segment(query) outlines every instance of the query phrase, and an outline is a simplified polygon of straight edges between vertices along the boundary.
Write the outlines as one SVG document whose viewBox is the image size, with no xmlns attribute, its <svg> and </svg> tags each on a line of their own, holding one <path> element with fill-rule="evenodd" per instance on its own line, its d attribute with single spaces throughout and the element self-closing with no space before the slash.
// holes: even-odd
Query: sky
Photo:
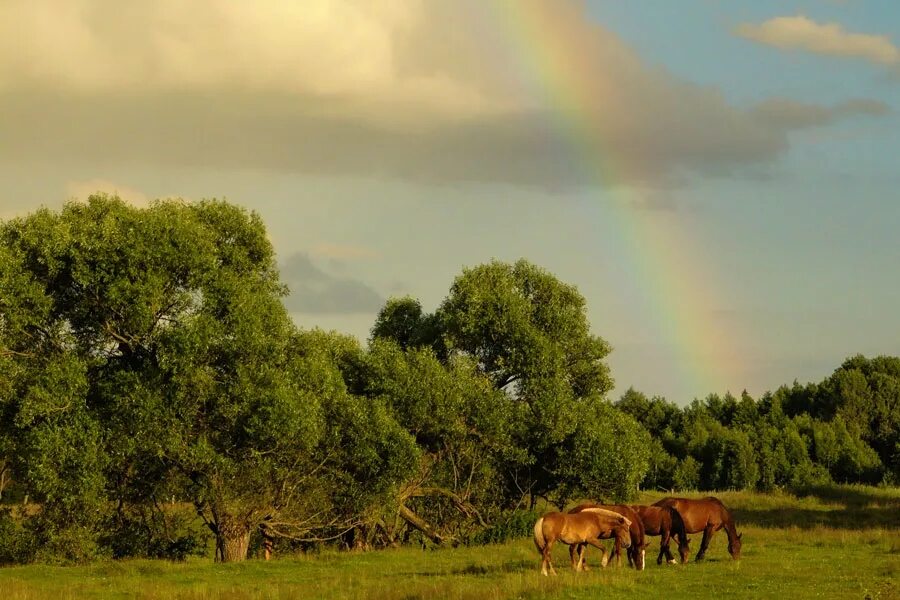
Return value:
<svg viewBox="0 0 900 600">
<path fill-rule="evenodd" d="M 0 0 L 0 220 L 107 191 L 141 207 L 158 198 L 225 198 L 259 213 L 267 225 L 290 294 L 284 302 L 299 326 L 341 330 L 365 341 L 378 310 L 389 296 L 414 296 L 430 311 L 438 307 L 461 269 L 489 261 L 527 258 L 582 291 L 593 331 L 614 347 L 609 359 L 617 397 L 629 387 L 682 404 L 714 392 L 758 395 L 784 384 L 822 380 L 851 355 L 900 354 L 900 168 L 900 4 L 893 0 L 679 0 L 356 0 L 254 1 Z"/>
</svg>

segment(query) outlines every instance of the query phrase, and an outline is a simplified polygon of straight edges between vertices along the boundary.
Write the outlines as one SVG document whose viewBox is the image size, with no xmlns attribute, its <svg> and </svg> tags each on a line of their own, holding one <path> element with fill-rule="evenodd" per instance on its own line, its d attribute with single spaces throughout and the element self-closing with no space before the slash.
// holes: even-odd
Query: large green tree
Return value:
<svg viewBox="0 0 900 600">
<path fill-rule="evenodd" d="M 383 405 L 350 394 L 329 346 L 336 340 L 296 332 L 285 310 L 272 248 L 259 217 L 225 202 L 157 202 L 145 210 L 132 207 L 115 198 L 94 196 L 86 203 L 69 202 L 60 213 L 45 210 L 4 224 L 0 230 L 0 357 L 6 370 L 0 386 L 5 439 L 14 440 L 15 471 L 42 504 L 47 533 L 78 526 L 98 539 L 100 528 L 126 524 L 129 507 L 175 493 L 191 501 L 215 535 L 219 560 L 244 559 L 250 535 L 259 526 L 268 534 L 295 537 L 352 526 L 359 507 L 377 500 L 416 463 L 416 447 Z"/>
<path fill-rule="evenodd" d="M 631 453 L 632 446 L 601 442 L 620 426 L 637 435 L 640 428 L 630 417 L 617 422 L 618 415 L 596 408 L 614 386 L 605 359 L 611 350 L 608 343 L 592 333 L 587 317 L 585 300 L 575 286 L 562 282 L 552 274 L 524 259 L 511 264 L 497 261 L 466 269 L 453 281 L 448 296 L 433 315 L 424 315 L 418 302 L 409 298 L 390 301 L 377 319 L 372 338 L 392 338 L 402 347 L 430 346 L 445 363 L 460 357 L 473 364 L 476 371 L 516 406 L 516 421 L 509 426 L 517 454 L 509 456 L 499 472 L 503 479 L 505 501 L 512 507 L 524 499 L 533 503 L 541 495 L 561 503 L 575 493 L 621 497 L 624 491 L 618 486 L 587 485 L 583 476 L 574 473 L 566 454 L 579 447 L 578 440 L 597 448 L 597 453 L 578 455 L 596 462 L 587 468 L 597 471 L 603 463 L 614 464 L 618 453 Z M 624 463 L 634 472 L 646 470 L 648 461 L 642 455 Z M 636 480 L 629 472 L 622 481 Z"/>
</svg>

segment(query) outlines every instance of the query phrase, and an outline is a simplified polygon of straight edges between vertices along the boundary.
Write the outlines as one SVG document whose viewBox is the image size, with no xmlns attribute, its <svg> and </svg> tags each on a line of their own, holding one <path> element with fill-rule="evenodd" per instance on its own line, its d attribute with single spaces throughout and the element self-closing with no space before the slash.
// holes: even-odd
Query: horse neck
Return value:
<svg viewBox="0 0 900 600">
<path fill-rule="evenodd" d="M 735 524 L 729 512 L 723 508 L 722 516 L 723 518 L 723 526 L 730 542 L 734 542 L 737 538 L 737 533 Z"/>
</svg>

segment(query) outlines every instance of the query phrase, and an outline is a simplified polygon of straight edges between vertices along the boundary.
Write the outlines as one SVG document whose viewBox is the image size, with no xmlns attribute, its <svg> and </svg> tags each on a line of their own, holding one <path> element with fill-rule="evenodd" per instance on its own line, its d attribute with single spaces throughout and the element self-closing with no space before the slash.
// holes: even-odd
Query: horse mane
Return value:
<svg viewBox="0 0 900 600">
<path fill-rule="evenodd" d="M 612 518 L 621 519 L 623 520 L 626 527 L 630 528 L 632 521 L 619 513 L 603 508 L 590 506 L 583 508 L 578 512 L 589 512 Z"/>
</svg>

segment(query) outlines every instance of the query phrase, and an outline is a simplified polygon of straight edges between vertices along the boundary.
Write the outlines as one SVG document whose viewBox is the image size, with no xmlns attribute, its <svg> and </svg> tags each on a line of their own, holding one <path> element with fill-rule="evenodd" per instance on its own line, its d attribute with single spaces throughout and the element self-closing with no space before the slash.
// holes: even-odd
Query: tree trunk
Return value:
<svg viewBox="0 0 900 600">
<path fill-rule="evenodd" d="M 216 560 L 223 562 L 236 562 L 245 560 L 247 556 L 250 538 L 251 528 L 249 524 L 241 522 L 235 519 L 228 517 L 217 524 L 216 547 Z"/>
<path fill-rule="evenodd" d="M 446 541 L 434 528 L 404 505 L 400 504 L 399 509 L 399 513 L 402 518 L 413 527 L 421 532 L 435 544 L 440 545 Z"/>
</svg>

